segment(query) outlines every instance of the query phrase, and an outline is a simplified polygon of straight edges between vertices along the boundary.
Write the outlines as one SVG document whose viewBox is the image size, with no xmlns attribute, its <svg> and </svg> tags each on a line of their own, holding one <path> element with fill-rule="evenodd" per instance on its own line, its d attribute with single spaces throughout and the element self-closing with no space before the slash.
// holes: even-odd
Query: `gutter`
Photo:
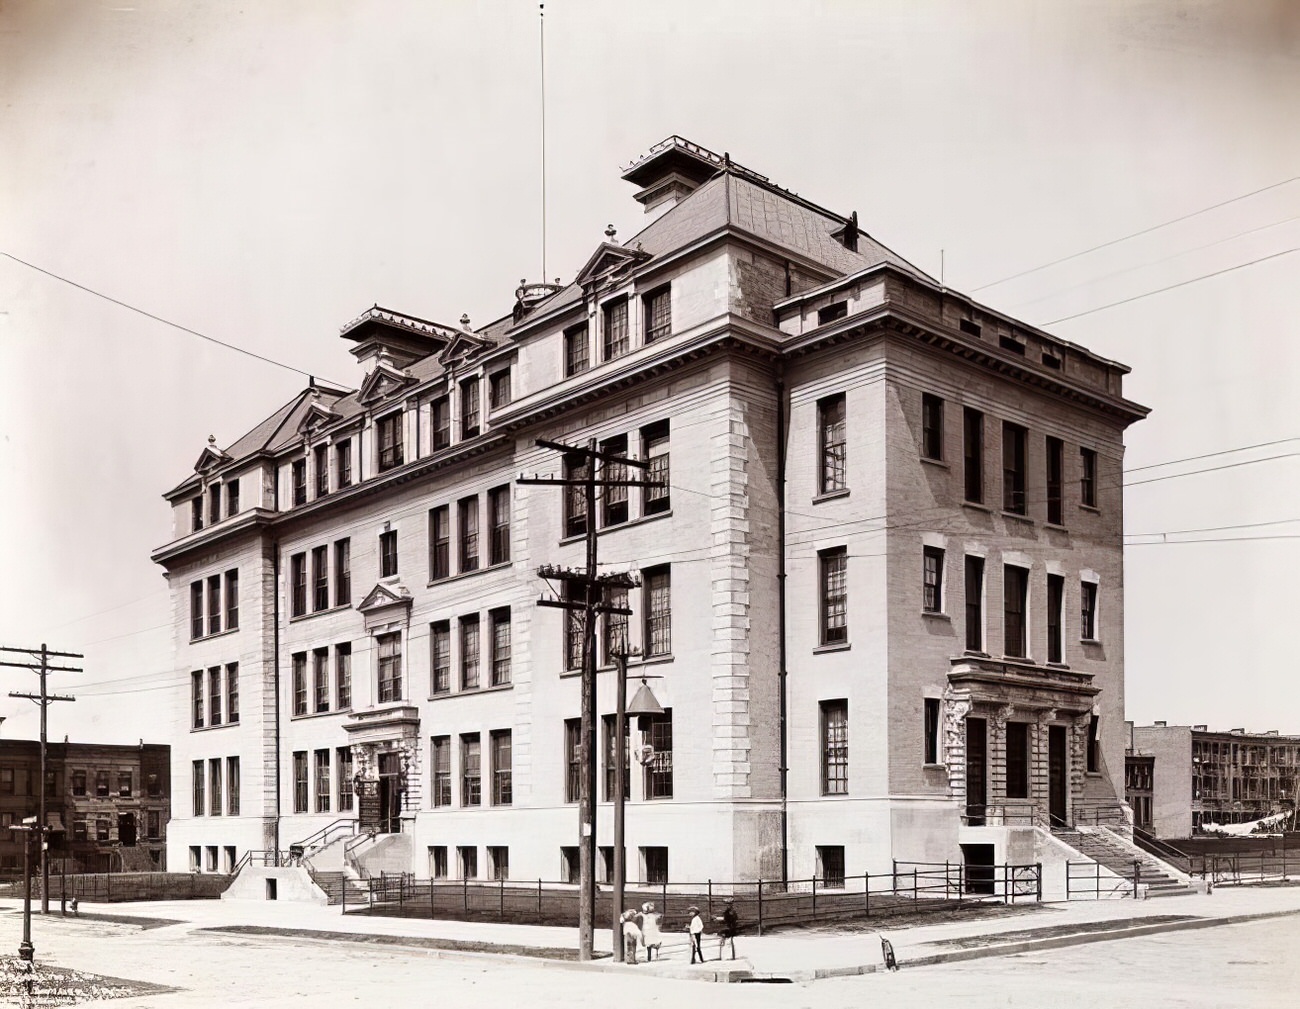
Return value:
<svg viewBox="0 0 1300 1009">
<path fill-rule="evenodd" d="M 787 396 L 783 360 L 777 360 L 775 388 L 777 409 L 778 555 L 778 615 L 779 661 L 778 678 L 779 706 L 779 769 L 781 808 L 781 875 L 783 886 L 788 882 L 789 866 L 788 795 L 788 707 L 787 689 L 786 500 L 786 430 Z"/>
</svg>

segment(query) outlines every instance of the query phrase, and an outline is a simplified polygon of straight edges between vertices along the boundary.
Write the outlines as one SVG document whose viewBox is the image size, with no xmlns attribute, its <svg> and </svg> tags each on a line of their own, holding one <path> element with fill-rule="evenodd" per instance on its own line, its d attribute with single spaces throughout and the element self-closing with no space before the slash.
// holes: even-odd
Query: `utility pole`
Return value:
<svg viewBox="0 0 1300 1009">
<path fill-rule="evenodd" d="M 544 565 L 537 572 L 543 579 L 582 586 L 582 601 L 570 598 L 566 591 L 557 599 L 541 598 L 538 604 L 582 613 L 581 695 L 579 819 L 579 961 L 593 958 L 595 910 L 596 818 L 596 730 L 597 716 L 595 678 L 596 665 L 595 618 L 600 612 L 630 615 L 630 609 L 610 607 L 604 594 L 609 587 L 631 588 L 635 583 L 629 575 L 598 575 L 597 488 L 660 486 L 656 480 L 596 477 L 596 461 L 615 466 L 649 469 L 649 462 L 598 450 L 595 438 L 589 438 L 585 446 L 575 446 L 543 439 L 535 441 L 538 447 L 562 453 L 566 459 L 582 458 L 582 473 L 576 477 L 535 475 L 516 479 L 519 485 L 541 485 L 582 488 L 586 520 L 585 537 L 585 570 L 579 571 Z"/>
<path fill-rule="evenodd" d="M 85 657 L 79 653 L 52 651 L 43 642 L 39 650 L 0 646 L 0 652 L 16 653 L 39 659 L 39 663 L 0 660 L 0 667 L 26 668 L 38 673 L 40 681 L 40 695 L 11 691 L 8 696 L 28 699 L 40 704 L 40 761 L 38 790 L 39 800 L 38 826 L 40 842 L 39 860 L 42 880 L 41 903 L 42 915 L 49 912 L 48 822 L 46 810 L 47 788 L 47 715 L 49 703 L 56 701 L 75 701 L 74 697 L 63 695 L 50 695 L 47 691 L 47 677 L 50 672 L 83 672 L 80 667 L 49 665 L 50 659 L 80 659 Z"/>
</svg>

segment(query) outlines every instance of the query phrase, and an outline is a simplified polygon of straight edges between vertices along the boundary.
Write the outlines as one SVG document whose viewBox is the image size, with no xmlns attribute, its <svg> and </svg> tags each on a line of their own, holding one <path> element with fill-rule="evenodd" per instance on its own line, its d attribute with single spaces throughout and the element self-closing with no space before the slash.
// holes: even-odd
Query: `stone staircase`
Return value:
<svg viewBox="0 0 1300 1009">
<path fill-rule="evenodd" d="M 344 904 L 346 895 L 346 905 L 350 907 L 365 904 L 369 901 L 369 886 L 367 881 L 354 878 L 341 871 L 312 872 L 312 878 L 325 893 L 331 906 Z"/>
<path fill-rule="evenodd" d="M 1148 897 L 1171 896 L 1196 892 L 1169 866 L 1152 855 L 1126 842 L 1111 832 L 1102 828 L 1083 830 L 1075 829 L 1053 829 L 1053 836 L 1089 859 L 1132 883 L 1136 874 L 1139 883 L 1147 888 Z"/>
</svg>

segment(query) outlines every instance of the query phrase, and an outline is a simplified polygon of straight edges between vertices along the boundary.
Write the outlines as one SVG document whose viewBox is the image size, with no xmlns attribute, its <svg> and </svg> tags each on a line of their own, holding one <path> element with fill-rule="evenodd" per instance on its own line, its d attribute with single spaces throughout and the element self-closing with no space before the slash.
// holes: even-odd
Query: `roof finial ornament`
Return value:
<svg viewBox="0 0 1300 1009">
<path fill-rule="evenodd" d="M 216 443 L 216 439 L 214 434 L 210 434 L 208 440 L 208 444 L 215 447 Z"/>
<path fill-rule="evenodd" d="M 461 326 L 468 331 L 470 328 L 470 318 L 467 313 L 463 313 L 460 319 Z"/>
<path fill-rule="evenodd" d="M 607 226 L 604 232 L 608 240 L 612 242 L 616 235 L 616 230 L 612 223 Z"/>
</svg>

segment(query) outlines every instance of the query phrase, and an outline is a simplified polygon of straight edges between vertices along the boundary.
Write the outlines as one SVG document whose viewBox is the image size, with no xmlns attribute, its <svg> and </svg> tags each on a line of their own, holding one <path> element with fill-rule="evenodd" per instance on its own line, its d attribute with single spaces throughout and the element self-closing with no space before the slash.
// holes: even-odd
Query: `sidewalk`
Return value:
<svg viewBox="0 0 1300 1009">
<path fill-rule="evenodd" d="M 595 948 L 606 955 L 591 963 L 545 958 L 577 947 L 576 928 L 344 915 L 339 909 L 280 902 L 209 900 L 115 904 L 80 904 L 82 916 L 166 920 L 171 924 L 151 924 L 150 935 L 250 928 L 292 941 L 408 943 L 433 957 L 526 961 L 532 965 L 594 971 L 640 972 L 665 977 L 718 981 L 789 979 L 795 982 L 882 970 L 880 934 L 890 938 L 902 970 L 943 962 L 1065 946 L 1189 928 L 1203 928 L 1263 917 L 1300 914 L 1300 886 L 1218 888 L 1212 895 L 1191 895 L 1142 901 L 1120 899 L 1043 905 L 1028 911 L 994 917 L 880 929 L 869 921 L 780 932 L 762 936 L 741 933 L 736 942 L 738 959 L 691 966 L 685 934 L 666 933 L 662 959 L 634 966 L 615 963 L 609 956 L 611 931 L 596 930 Z M 481 944 L 482 951 L 437 948 L 439 942 Z M 705 954 L 717 956 L 717 936 L 705 936 Z M 20 910 L 22 902 L 4 899 L 0 907 Z"/>
</svg>

